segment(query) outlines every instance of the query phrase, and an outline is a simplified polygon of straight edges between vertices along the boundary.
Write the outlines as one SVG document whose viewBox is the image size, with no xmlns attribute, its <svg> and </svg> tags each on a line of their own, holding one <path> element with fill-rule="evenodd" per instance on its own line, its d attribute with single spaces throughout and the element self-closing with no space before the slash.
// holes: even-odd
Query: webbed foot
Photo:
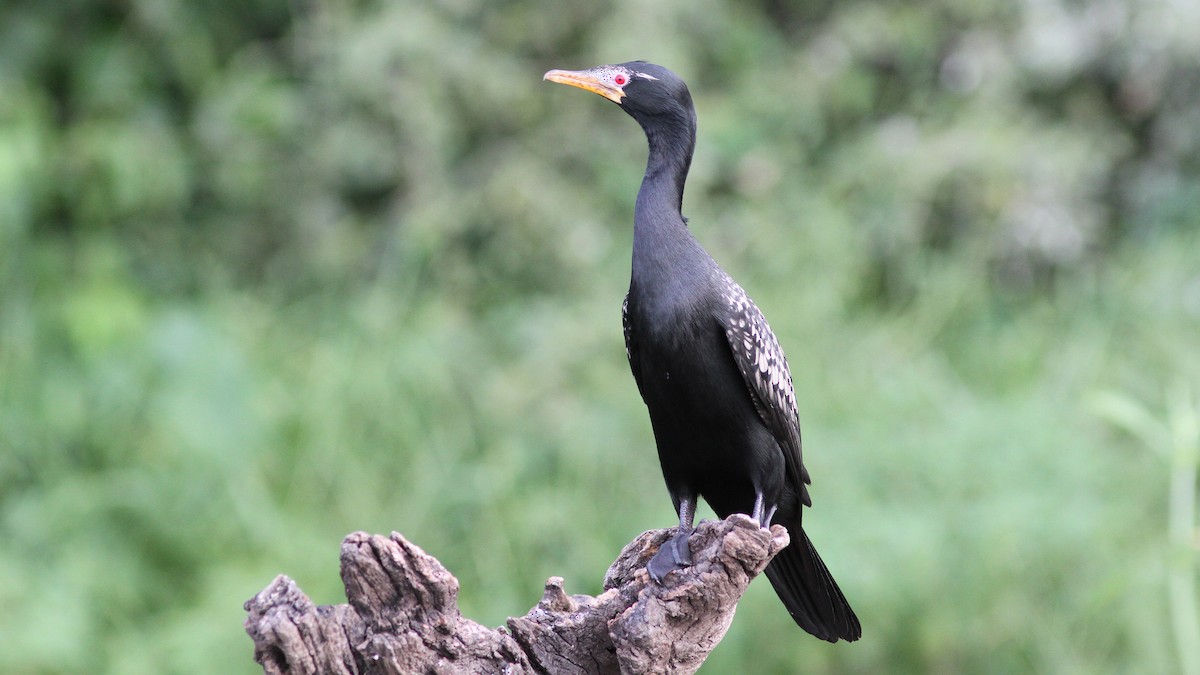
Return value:
<svg viewBox="0 0 1200 675">
<path fill-rule="evenodd" d="M 670 540 L 663 544 L 649 562 L 646 568 L 650 576 L 656 583 L 661 584 L 666 575 L 673 571 L 684 569 L 692 565 L 692 559 L 688 543 L 692 529 L 678 531 Z"/>
</svg>

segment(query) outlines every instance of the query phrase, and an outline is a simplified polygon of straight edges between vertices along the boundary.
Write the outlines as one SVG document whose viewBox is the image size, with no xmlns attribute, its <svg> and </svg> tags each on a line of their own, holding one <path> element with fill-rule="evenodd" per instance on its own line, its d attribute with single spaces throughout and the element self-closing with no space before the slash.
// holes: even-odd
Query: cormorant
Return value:
<svg viewBox="0 0 1200 675">
<path fill-rule="evenodd" d="M 792 542 L 766 567 L 766 574 L 796 623 L 812 635 L 831 642 L 859 639 L 861 624 L 801 527 L 802 506 L 812 505 L 806 485 L 811 481 L 801 459 L 801 438 L 792 380 L 784 354 L 760 310 L 693 237 L 681 213 L 682 195 L 695 144 L 696 116 L 690 93 L 681 78 L 659 65 L 636 61 L 576 71 L 550 70 L 544 79 L 594 92 L 618 104 L 642 126 L 649 144 L 647 168 L 635 204 L 631 283 L 621 311 L 627 355 L 635 381 L 649 412 L 664 479 L 680 520 L 677 532 L 655 555 L 646 568 L 655 581 L 692 563 L 688 546 L 698 496 L 702 496 L 722 519 L 735 512 L 750 514 L 764 527 L 776 522 L 787 528 Z"/>
</svg>

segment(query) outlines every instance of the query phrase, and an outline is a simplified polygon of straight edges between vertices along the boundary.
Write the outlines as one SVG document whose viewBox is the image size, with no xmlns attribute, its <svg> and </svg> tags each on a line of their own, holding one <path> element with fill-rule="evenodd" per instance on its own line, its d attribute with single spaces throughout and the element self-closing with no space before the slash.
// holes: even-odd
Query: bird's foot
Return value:
<svg viewBox="0 0 1200 675">
<path fill-rule="evenodd" d="M 777 509 L 777 506 L 772 505 L 766 512 L 763 517 L 760 521 L 760 526 L 764 528 L 769 529 L 775 513 Z"/>
<path fill-rule="evenodd" d="M 769 529 L 773 517 L 777 509 L 777 505 L 767 506 L 763 494 L 758 491 L 752 512 L 750 516 L 757 521 L 760 527 Z"/>
<path fill-rule="evenodd" d="M 689 540 L 692 530 L 679 530 L 670 540 L 663 544 L 649 562 L 646 568 L 649 575 L 656 583 L 661 584 L 666 576 L 670 572 L 684 569 L 692 565 L 692 560 L 689 545 Z"/>
</svg>

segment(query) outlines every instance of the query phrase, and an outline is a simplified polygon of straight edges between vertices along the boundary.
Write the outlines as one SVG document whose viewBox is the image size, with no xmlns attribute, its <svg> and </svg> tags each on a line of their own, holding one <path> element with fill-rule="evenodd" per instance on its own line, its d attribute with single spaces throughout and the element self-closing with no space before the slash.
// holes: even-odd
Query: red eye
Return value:
<svg viewBox="0 0 1200 675">
<path fill-rule="evenodd" d="M 619 86 L 623 86 L 627 83 L 628 79 L 626 75 L 622 74 L 616 74 L 614 77 L 614 83 Z"/>
</svg>

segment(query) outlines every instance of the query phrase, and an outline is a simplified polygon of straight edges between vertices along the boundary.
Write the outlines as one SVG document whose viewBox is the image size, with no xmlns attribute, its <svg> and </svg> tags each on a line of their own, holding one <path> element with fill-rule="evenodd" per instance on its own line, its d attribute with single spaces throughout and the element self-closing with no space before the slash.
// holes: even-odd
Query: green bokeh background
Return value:
<svg viewBox="0 0 1200 675">
<path fill-rule="evenodd" d="M 348 531 L 403 532 L 459 576 L 464 614 L 492 626 L 533 606 L 548 575 L 566 576 L 568 592 L 596 594 L 605 568 L 633 535 L 674 522 L 645 412 L 625 364 L 618 311 L 628 277 L 632 208 L 645 154 L 641 130 L 606 100 L 540 81 L 542 71 L 645 58 L 670 66 L 690 83 L 700 118 L 700 137 L 684 207 L 696 235 L 764 308 L 793 365 L 815 505 L 805 523 L 863 622 L 862 642 L 827 646 L 796 629 L 764 581 L 754 584 L 703 673 L 1200 673 L 1195 485 L 1200 421 L 1200 67 L 1200 2 L 1099 0 L 823 2 L 700 0 L 343 2 L 7 0 L 0 11 L 0 673 L 256 673 L 241 604 L 282 572 L 294 577 L 318 604 L 342 602 L 336 550 Z"/>
</svg>

